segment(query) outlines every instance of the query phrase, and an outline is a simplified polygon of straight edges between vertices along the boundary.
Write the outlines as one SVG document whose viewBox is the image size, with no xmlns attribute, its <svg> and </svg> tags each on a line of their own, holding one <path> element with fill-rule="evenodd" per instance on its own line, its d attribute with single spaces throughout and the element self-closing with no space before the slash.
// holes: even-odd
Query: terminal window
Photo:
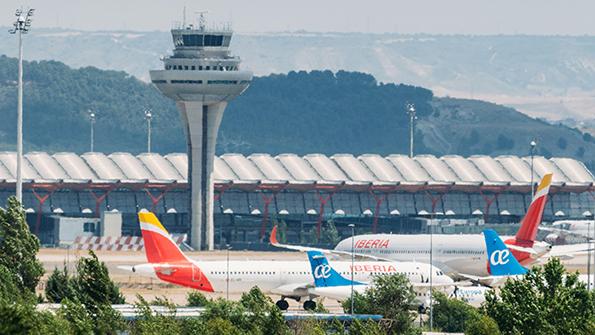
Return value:
<svg viewBox="0 0 595 335">
<path fill-rule="evenodd" d="M 183 45 L 191 47 L 195 46 L 199 47 L 206 46 L 223 46 L 223 36 L 219 35 L 182 35 Z"/>
</svg>

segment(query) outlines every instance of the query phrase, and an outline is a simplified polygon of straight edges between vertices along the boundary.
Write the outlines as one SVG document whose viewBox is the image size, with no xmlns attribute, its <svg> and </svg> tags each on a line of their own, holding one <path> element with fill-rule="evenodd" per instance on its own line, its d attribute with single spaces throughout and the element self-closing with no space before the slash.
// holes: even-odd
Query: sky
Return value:
<svg viewBox="0 0 595 335">
<path fill-rule="evenodd" d="M 197 1 L 178 0 L 1 0 L 0 5 L 0 26 L 9 26 L 14 19 L 14 10 L 19 7 L 32 7 L 36 9 L 33 25 L 39 27 L 58 27 L 85 30 L 134 30 L 139 31 L 168 30 L 175 21 L 181 21 L 184 5 L 189 19 L 196 16 L 195 11 L 208 10 L 208 22 L 223 23 L 231 22 L 235 32 L 246 33 L 292 31 L 339 32 L 466 34 L 595 35 L 595 1 L 589 0 L 381 0 L 358 1 L 348 0 L 208 0 Z"/>
</svg>

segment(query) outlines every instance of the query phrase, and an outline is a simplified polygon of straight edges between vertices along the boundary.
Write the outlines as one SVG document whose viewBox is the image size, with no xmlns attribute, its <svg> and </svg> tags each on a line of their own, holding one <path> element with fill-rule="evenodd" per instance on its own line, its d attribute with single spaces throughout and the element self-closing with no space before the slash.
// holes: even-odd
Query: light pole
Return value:
<svg viewBox="0 0 595 335">
<path fill-rule="evenodd" d="M 433 297 L 432 293 L 433 281 L 433 219 L 435 210 L 432 214 L 432 218 L 430 221 L 430 265 L 429 263 L 430 275 L 429 277 L 430 281 L 430 293 L 429 297 L 430 321 L 429 319 L 430 332 L 434 331 L 433 330 Z"/>
<path fill-rule="evenodd" d="M 226 274 L 227 272 L 226 281 L 226 299 L 229 300 L 229 286 L 230 274 L 229 269 L 230 271 L 229 264 L 229 257 L 231 246 L 228 244 L 226 244 L 226 257 L 227 269 Z"/>
<path fill-rule="evenodd" d="M 587 262 L 587 288 L 590 289 L 591 287 L 591 233 L 591 221 L 588 219 L 594 214 L 589 211 L 584 211 L 583 216 L 587 218 L 587 244 L 588 252 L 587 257 L 588 255 Z M 593 217 L 595 221 L 595 214 Z"/>
<path fill-rule="evenodd" d="M 96 120 L 96 114 L 92 110 L 88 110 L 88 115 L 90 122 L 91 127 L 90 130 L 90 152 L 94 152 L 94 128 Z"/>
<path fill-rule="evenodd" d="M 351 306 L 350 311 L 353 316 L 354 312 L 354 234 L 355 236 L 354 230 L 355 226 L 354 224 L 350 224 L 347 226 L 351 228 L 352 241 L 351 239 L 351 285 L 350 298 Z"/>
<path fill-rule="evenodd" d="M 414 137 L 414 120 L 416 120 L 416 112 L 415 107 L 413 103 L 410 103 L 406 105 L 407 112 L 409 116 L 410 120 L 410 144 L 409 157 L 411 158 L 413 157 Z"/>
<path fill-rule="evenodd" d="M 531 166 L 531 201 L 533 198 L 535 193 L 534 188 L 534 153 L 537 143 L 535 139 L 533 139 L 530 143 Z"/>
<path fill-rule="evenodd" d="M 31 25 L 31 18 L 34 12 L 34 9 L 29 9 L 25 15 L 22 9 L 17 9 L 15 15 L 17 18 L 13 25 L 14 27 L 8 32 L 12 34 L 18 34 L 19 51 L 18 70 L 18 93 L 17 116 L 17 160 L 16 173 L 17 177 L 16 186 L 16 196 L 18 201 L 22 204 L 22 170 L 23 148 L 23 127 L 22 123 L 23 117 L 23 52 L 22 35 L 28 33 Z"/>
<path fill-rule="evenodd" d="M 144 111 L 146 122 L 147 120 L 147 152 L 150 153 L 151 151 L 151 127 L 152 113 L 150 109 Z"/>
<path fill-rule="evenodd" d="M 591 277 L 591 273 L 589 273 L 588 276 L 588 278 L 591 278 L 593 279 L 593 287 L 595 290 L 595 274 L 594 272 L 593 277 Z M 595 208 L 592 213 L 591 211 L 591 216 L 594 226 L 595 224 Z M 588 245 L 589 253 L 591 253 L 591 236 L 589 236 L 589 241 Z M 594 227 L 594 234 L 595 232 L 595 225 Z M 594 261 L 595 263 L 595 260 Z"/>
<path fill-rule="evenodd" d="M 591 214 L 591 216 L 594 226 L 595 224 L 595 210 L 595 208 Z M 589 253 L 591 253 L 591 236 L 589 236 L 589 241 L 588 245 Z M 595 274 L 594 272 L 592 279 L 593 277 L 593 287 L 595 290 Z M 591 273 L 589 273 L 588 276 L 588 278 L 591 278 Z M 594 227 L 594 234 L 595 232 L 595 226 Z M 595 263 L 595 260 L 594 261 Z"/>
</svg>

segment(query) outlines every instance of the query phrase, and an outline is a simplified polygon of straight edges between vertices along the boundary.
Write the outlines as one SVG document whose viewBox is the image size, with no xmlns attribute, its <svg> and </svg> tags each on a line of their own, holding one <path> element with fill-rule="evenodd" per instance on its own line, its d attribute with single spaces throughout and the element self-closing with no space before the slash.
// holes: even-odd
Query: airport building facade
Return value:
<svg viewBox="0 0 595 335">
<path fill-rule="evenodd" d="M 225 154 L 214 158 L 214 180 L 215 244 L 219 247 L 228 244 L 257 249 L 265 243 L 273 223 L 283 224 L 287 241 L 310 244 L 321 243 L 329 221 L 333 222 L 340 236 L 350 236 L 349 223 L 357 223 L 357 232 L 388 232 L 415 233 L 427 228 L 422 218 L 458 223 L 470 222 L 507 223 L 519 222 L 530 202 L 531 186 L 531 157 L 503 156 L 474 156 L 468 157 L 419 155 L 412 158 L 402 155 L 381 156 L 373 154 L 357 156 L 342 154 L 328 156 L 320 154 L 305 155 L 283 154 L 276 156 L 265 154 Z M 100 217 L 104 212 L 122 213 L 122 235 L 140 235 L 136 213 L 144 209 L 154 211 L 172 233 L 190 233 L 188 163 L 186 154 L 174 153 L 166 155 L 145 153 L 135 156 L 129 153 L 104 154 L 95 152 L 83 154 L 32 152 L 25 155 L 23 200 L 29 224 L 45 244 L 56 243 L 53 226 L 56 217 Z M 582 218 L 585 213 L 595 211 L 595 177 L 581 162 L 573 159 L 535 156 L 533 160 L 534 184 L 547 172 L 554 173 L 549 201 L 544 214 L 545 220 L 551 221 L 561 218 Z M 5 199 L 14 194 L 16 155 L 12 152 L 2 152 L 0 156 L 0 198 Z"/>
</svg>

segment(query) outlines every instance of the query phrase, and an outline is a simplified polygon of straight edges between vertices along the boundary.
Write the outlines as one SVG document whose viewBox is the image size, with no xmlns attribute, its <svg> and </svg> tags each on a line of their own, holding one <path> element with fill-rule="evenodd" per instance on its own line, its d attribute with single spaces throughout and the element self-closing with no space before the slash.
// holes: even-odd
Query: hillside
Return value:
<svg viewBox="0 0 595 335">
<path fill-rule="evenodd" d="M 590 136 L 565 126 L 555 126 L 529 117 L 509 108 L 481 101 L 434 97 L 430 90 L 414 86 L 378 83 L 371 75 L 352 72 L 311 71 L 257 77 L 250 88 L 228 107 L 221 126 L 218 152 L 267 152 L 273 154 L 288 152 L 303 154 L 317 152 L 328 154 L 343 152 L 358 154 L 369 152 L 383 154 L 407 152 L 408 117 L 404 111 L 405 102 L 416 103 L 419 118 L 416 135 L 417 153 L 448 154 L 527 154 L 527 142 L 534 137 L 538 138 L 540 154 L 574 157 L 592 162 L 595 152 L 595 142 Z M 107 152 L 121 151 L 140 152 L 145 150 L 145 123 L 143 117 L 143 108 L 151 108 L 154 113 L 153 143 L 155 152 L 185 151 L 185 141 L 174 104 L 149 85 L 123 72 L 99 70 L 95 68 L 72 69 L 54 60 L 25 63 L 25 150 L 70 151 L 83 152 L 89 149 L 89 122 L 85 113 L 90 107 L 97 112 L 96 137 L 96 150 Z M 16 83 L 16 60 L 2 56 L 0 60 L 0 111 L 5 117 L 0 126 L 0 144 L 3 149 L 13 149 L 15 135 Z"/>
<path fill-rule="evenodd" d="M 344 70 L 370 73 L 381 82 L 401 82 L 430 89 L 437 95 L 486 100 L 514 107 L 531 116 L 557 120 L 568 118 L 581 119 L 595 119 L 595 36 L 490 36 L 327 33 L 294 32 L 286 33 L 235 34 L 232 43 L 233 52 L 242 57 L 244 67 L 253 70 L 258 76 L 266 76 L 272 73 L 286 73 L 293 70 Z M 148 81 L 148 69 L 162 66 L 159 58 L 172 48 L 169 32 L 143 32 L 81 31 L 35 28 L 26 38 L 25 56 L 31 60 L 54 59 L 75 67 L 94 66 L 103 69 L 121 70 Z M 15 56 L 17 51 L 16 40 L 11 34 L 0 34 L 0 54 Z"/>
</svg>

